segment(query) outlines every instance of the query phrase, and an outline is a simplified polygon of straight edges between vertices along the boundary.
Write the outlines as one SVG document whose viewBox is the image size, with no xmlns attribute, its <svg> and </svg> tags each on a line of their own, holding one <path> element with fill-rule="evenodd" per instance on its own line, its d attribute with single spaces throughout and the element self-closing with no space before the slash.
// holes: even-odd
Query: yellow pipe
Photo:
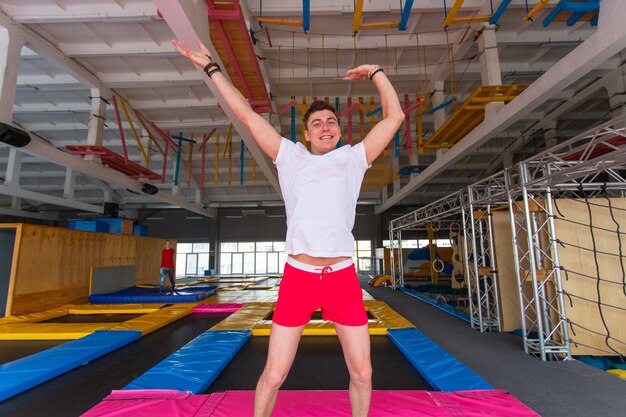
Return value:
<svg viewBox="0 0 626 417">
<path fill-rule="evenodd" d="M 155 145 L 161 154 L 162 155 L 164 155 L 164 151 L 156 140 L 156 139 L 147 125 L 139 113 L 133 108 L 132 110 L 134 114 L 137 118 L 144 129 L 147 132 L 150 139 Z"/>
<path fill-rule="evenodd" d="M 418 150 L 418 154 L 423 154 L 424 150 L 423 135 L 423 120 L 422 115 L 423 111 L 422 106 L 418 106 L 416 110 L 417 110 L 417 134 Z M 416 101 L 423 99 L 419 93 L 416 96 Z"/>
<path fill-rule="evenodd" d="M 219 132 L 217 132 L 216 137 L 215 158 L 215 166 L 214 181 L 214 185 L 217 186 L 218 185 L 219 175 Z"/>
<path fill-rule="evenodd" d="M 397 28 L 399 24 L 399 22 L 387 21 L 389 22 L 378 22 L 362 23 L 360 27 L 361 30 L 388 29 L 386 28 Z"/>
<path fill-rule="evenodd" d="M 355 33 L 359 32 L 361 24 L 362 14 L 363 4 L 363 0 L 356 0 L 354 15 L 352 27 L 352 32 Z"/>
<path fill-rule="evenodd" d="M 129 123 L 134 136 L 137 142 L 139 148 L 141 152 L 143 158 L 146 164 L 148 164 L 149 160 L 144 148 L 139 137 L 137 132 L 131 119 L 129 113 L 123 100 L 120 99 L 119 101 Z"/>
<path fill-rule="evenodd" d="M 270 17 L 256 17 L 257 21 L 261 23 L 268 24 L 274 24 L 278 25 L 302 27 L 303 23 L 302 19 L 290 19 Z"/>
<path fill-rule="evenodd" d="M 540 2 L 532 8 L 530 12 L 524 17 L 524 20 L 527 21 L 534 17 L 536 15 L 548 4 L 549 0 L 540 0 Z"/>
<path fill-rule="evenodd" d="M 451 24 L 462 24 L 469 23 L 484 22 L 488 22 L 491 18 L 493 16 L 488 15 L 484 15 L 482 16 L 467 16 L 455 18 L 455 19 L 451 21 Z"/>
<path fill-rule="evenodd" d="M 456 17 L 456 15 L 459 11 L 461 7 L 464 2 L 464 0 L 456 0 L 455 4 L 453 5 L 445 19 L 443 20 L 442 25 L 444 27 L 449 26 Z"/>
<path fill-rule="evenodd" d="M 228 144 L 230 143 L 232 136 L 232 124 L 229 125 L 229 126 L 225 140 L 225 141 L 222 154 L 222 159 L 225 159 L 225 156 Z"/>
</svg>

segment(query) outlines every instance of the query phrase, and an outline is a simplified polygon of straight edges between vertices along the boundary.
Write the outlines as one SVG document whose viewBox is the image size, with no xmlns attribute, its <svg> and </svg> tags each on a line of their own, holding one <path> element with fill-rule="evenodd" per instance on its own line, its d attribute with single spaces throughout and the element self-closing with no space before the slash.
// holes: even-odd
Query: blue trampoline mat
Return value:
<svg viewBox="0 0 626 417">
<path fill-rule="evenodd" d="M 178 290 L 173 294 L 165 292 L 161 293 L 155 288 L 147 288 L 131 287 L 124 290 L 113 293 L 103 294 L 93 294 L 89 296 L 89 302 L 92 303 L 116 304 L 120 303 L 163 303 L 192 302 L 204 299 L 217 292 L 217 286 L 197 286 L 195 287 L 188 287 Z"/>
</svg>

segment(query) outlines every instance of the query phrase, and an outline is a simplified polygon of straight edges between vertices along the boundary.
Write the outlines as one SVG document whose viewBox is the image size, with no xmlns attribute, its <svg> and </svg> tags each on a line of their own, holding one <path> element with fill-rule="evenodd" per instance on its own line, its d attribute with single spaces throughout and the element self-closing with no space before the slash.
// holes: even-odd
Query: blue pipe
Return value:
<svg viewBox="0 0 626 417">
<path fill-rule="evenodd" d="M 457 99 L 455 98 L 450 98 L 442 103 L 430 109 L 425 113 L 427 114 L 431 114 L 438 110 L 443 109 L 441 108 L 445 107 L 450 104 L 457 101 Z"/>
<path fill-rule="evenodd" d="M 512 0 L 503 0 L 498 7 L 494 13 L 489 21 L 489 23 L 493 25 L 497 25 L 497 23 L 507 7 L 508 7 Z"/>
<path fill-rule="evenodd" d="M 402 10 L 401 15 L 401 19 L 399 23 L 398 29 L 401 31 L 405 31 L 407 29 L 407 25 L 408 21 L 411 11 L 413 3 L 413 0 L 406 0 L 404 7 Z"/>
<path fill-rule="evenodd" d="M 180 160 L 182 145 L 183 137 L 183 133 L 181 130 L 177 138 L 178 140 L 178 145 L 176 161 L 175 170 L 174 182 L 174 186 L 178 186 L 179 168 Z"/>
<path fill-rule="evenodd" d="M 303 0 L 303 30 L 306 35 L 307 32 L 310 28 L 310 0 Z"/>
</svg>

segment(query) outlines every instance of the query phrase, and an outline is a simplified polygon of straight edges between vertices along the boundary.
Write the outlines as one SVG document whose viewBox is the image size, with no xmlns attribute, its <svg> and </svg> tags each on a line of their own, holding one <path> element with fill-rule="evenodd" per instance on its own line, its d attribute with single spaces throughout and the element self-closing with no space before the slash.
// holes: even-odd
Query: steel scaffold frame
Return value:
<svg viewBox="0 0 626 417">
<path fill-rule="evenodd" d="M 626 115 L 608 122 L 505 170 L 506 187 L 508 191 L 510 218 L 513 235 L 514 259 L 519 268 L 515 271 L 518 284 L 522 322 L 522 330 L 525 352 L 538 356 L 543 360 L 554 359 L 571 359 L 570 341 L 558 251 L 558 241 L 554 220 L 554 196 L 575 198 L 579 197 L 588 198 L 601 192 L 622 194 L 626 189 L 626 181 L 617 170 L 626 164 L 626 136 L 623 130 L 610 127 L 625 121 Z M 602 177 L 609 178 L 613 181 L 597 181 Z"/>
<path fill-rule="evenodd" d="M 390 221 L 389 228 L 390 247 L 391 279 L 393 289 L 404 286 L 405 282 L 402 261 L 402 230 L 418 230 L 422 229 L 426 230 L 429 224 L 438 224 L 434 229 L 438 230 L 445 226 L 449 227 L 448 223 L 457 223 L 459 222 L 449 220 L 448 217 L 458 215 L 461 209 L 460 192 L 455 192 L 422 208 Z"/>
<path fill-rule="evenodd" d="M 557 243 L 554 221 L 553 197 L 589 198 L 603 193 L 623 197 L 626 192 L 626 178 L 620 174 L 620 168 L 626 170 L 626 133 L 624 128 L 612 128 L 626 122 L 626 115 L 611 120 L 503 171 L 408 214 L 389 222 L 389 232 L 392 249 L 396 248 L 395 256 L 401 260 L 401 230 L 416 230 L 430 222 L 461 214 L 465 231 L 465 260 L 466 274 L 472 274 L 473 289 L 468 288 L 470 299 L 498 301 L 497 292 L 490 297 L 483 295 L 485 286 L 481 289 L 479 268 L 486 266 L 485 257 L 489 256 L 494 263 L 492 283 L 497 283 L 490 214 L 494 205 L 508 204 L 512 231 L 516 268 L 525 352 L 539 356 L 541 360 L 571 358 Z M 472 326 L 478 325 L 481 331 L 492 328 L 495 315 L 483 317 L 484 309 L 477 309 L 472 314 Z M 393 288 L 405 284 L 401 262 L 397 271 L 392 261 L 392 276 Z M 479 256 L 473 256 L 470 269 L 468 237 L 474 251 L 478 248 Z M 481 207 L 487 216 L 481 215 L 477 224 L 474 211 Z"/>
<path fill-rule="evenodd" d="M 500 308 L 497 280 L 498 280 L 493 236 L 492 213 L 492 205 L 481 203 L 477 200 L 484 190 L 489 190 L 489 186 L 481 182 L 468 187 L 462 195 L 464 199 L 462 214 L 464 233 L 466 283 L 468 292 L 472 328 L 478 328 L 481 332 L 492 331 L 501 331 Z"/>
</svg>

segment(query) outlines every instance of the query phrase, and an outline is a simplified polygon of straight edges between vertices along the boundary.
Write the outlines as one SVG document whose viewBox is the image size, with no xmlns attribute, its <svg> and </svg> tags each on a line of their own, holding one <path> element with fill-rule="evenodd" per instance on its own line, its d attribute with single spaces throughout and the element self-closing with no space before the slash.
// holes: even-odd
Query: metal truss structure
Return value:
<svg viewBox="0 0 626 417">
<path fill-rule="evenodd" d="M 463 204 L 462 215 L 464 231 L 463 235 L 465 251 L 465 270 L 472 328 L 478 328 L 481 332 L 490 331 L 501 331 L 500 308 L 497 279 L 498 279 L 493 235 L 492 212 L 493 201 L 484 198 L 485 192 L 489 193 L 498 189 L 491 181 L 496 178 L 492 176 L 486 180 L 467 187 L 466 191 L 462 195 Z"/>
<path fill-rule="evenodd" d="M 401 230 L 416 230 L 430 222 L 443 220 L 462 214 L 464 231 L 466 280 L 471 308 L 472 326 L 482 331 L 500 330 L 499 305 L 491 214 L 495 207 L 508 206 L 513 236 L 514 257 L 521 312 L 524 351 L 544 359 L 571 359 L 571 354 L 554 219 L 554 198 L 591 198 L 599 195 L 623 197 L 626 189 L 626 130 L 615 126 L 623 126 L 626 122 L 624 115 L 603 124 L 462 190 L 390 222 L 389 229 L 392 248 L 392 280 L 394 288 L 404 284 L 402 265 L 393 259 L 401 259 Z"/>
<path fill-rule="evenodd" d="M 456 192 L 432 203 L 420 209 L 407 214 L 391 221 L 389 227 L 390 251 L 391 274 L 392 288 L 403 287 L 405 283 L 402 261 L 402 230 L 427 230 L 428 227 L 435 231 L 442 229 L 449 229 L 452 223 L 459 223 L 455 218 L 450 219 L 450 217 L 459 215 L 461 208 L 460 192 Z"/>
<path fill-rule="evenodd" d="M 626 181 L 619 172 L 626 167 L 626 132 L 613 126 L 623 124 L 625 116 L 608 122 L 522 162 L 504 172 L 508 192 L 511 222 L 515 250 L 514 259 L 518 266 L 516 273 L 519 289 L 524 345 L 525 352 L 538 356 L 543 360 L 554 359 L 571 359 L 571 354 L 558 251 L 558 242 L 554 221 L 554 198 L 590 198 L 601 194 L 605 195 L 622 196 L 626 188 Z"/>
</svg>

